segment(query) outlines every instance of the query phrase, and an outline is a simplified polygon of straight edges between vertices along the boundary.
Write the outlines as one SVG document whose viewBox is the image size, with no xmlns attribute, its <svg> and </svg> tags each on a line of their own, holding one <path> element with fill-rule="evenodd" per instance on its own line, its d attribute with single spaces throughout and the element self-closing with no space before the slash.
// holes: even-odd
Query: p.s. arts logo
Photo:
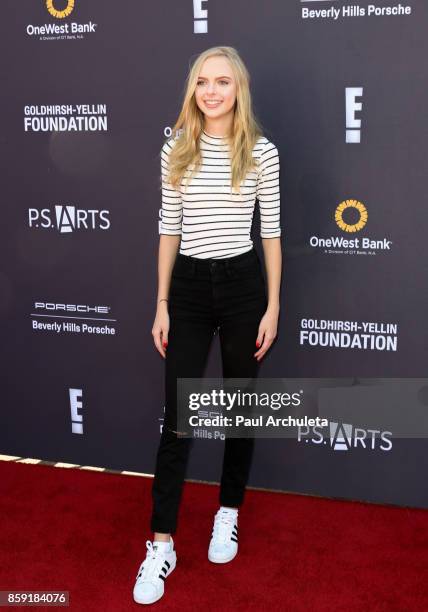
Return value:
<svg viewBox="0 0 428 612">
<path fill-rule="evenodd" d="M 54 0 L 46 0 L 46 6 L 49 13 L 55 18 L 62 19 L 69 16 L 74 9 L 75 1 L 73 0 L 67 0 L 66 6 L 63 10 L 59 10 L 54 6 L 55 4 Z"/>
<path fill-rule="evenodd" d="M 47 208 L 43 209 L 30 208 L 28 211 L 28 223 L 30 228 L 41 229 L 52 229 L 56 230 L 60 233 L 71 233 L 80 230 L 105 230 L 109 229 L 111 224 L 108 210 L 88 209 L 80 209 L 74 206 L 68 205 L 55 205 L 53 210 Z"/>
<path fill-rule="evenodd" d="M 332 235 L 327 237 L 316 235 L 312 235 L 309 239 L 309 247 L 316 248 L 326 255 L 349 255 L 353 256 L 358 255 L 376 255 L 382 252 L 387 252 L 391 250 L 392 240 L 383 237 L 379 239 L 366 236 L 349 238 L 341 235 Z M 368 222 L 368 211 L 365 205 L 361 202 L 355 199 L 345 199 L 335 209 L 333 218 L 337 227 L 346 234 L 356 234 L 365 228 Z"/>
<path fill-rule="evenodd" d="M 349 199 L 340 203 L 335 210 L 335 220 L 339 228 L 343 231 L 353 233 L 361 230 L 366 225 L 368 217 L 368 213 L 366 207 L 359 201 L 353 199 Z M 344 213 L 350 209 L 357 211 L 358 215 L 358 220 L 355 222 L 346 222 Z"/>
<path fill-rule="evenodd" d="M 311 427 L 307 426 L 298 427 L 297 441 L 328 447 L 333 451 L 349 451 L 353 450 L 374 451 L 390 451 L 392 448 L 392 432 L 368 427 L 358 427 L 353 424 L 340 422 L 329 421 L 328 425 L 324 427 L 316 426 Z"/>
</svg>

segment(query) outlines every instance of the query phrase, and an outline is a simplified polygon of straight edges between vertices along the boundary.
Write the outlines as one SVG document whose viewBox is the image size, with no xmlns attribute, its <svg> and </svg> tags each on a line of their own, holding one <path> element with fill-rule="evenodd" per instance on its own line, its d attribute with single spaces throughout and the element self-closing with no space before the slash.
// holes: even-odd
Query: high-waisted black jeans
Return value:
<svg viewBox="0 0 428 612">
<path fill-rule="evenodd" d="M 260 364 L 254 356 L 259 323 L 267 308 L 267 300 L 264 277 L 259 257 L 254 247 L 245 253 L 222 259 L 209 258 L 204 259 L 178 254 L 172 271 L 168 307 L 170 322 L 165 362 L 165 416 L 156 461 L 155 475 L 152 487 L 153 508 L 151 526 L 152 532 L 175 533 L 178 513 L 189 452 L 193 438 L 177 437 L 177 378 L 203 378 L 208 353 L 214 335 L 218 330 L 221 346 L 223 378 L 256 378 Z M 253 453 L 254 438 L 226 438 L 219 499 L 221 505 L 236 507 L 242 505 Z"/>
</svg>

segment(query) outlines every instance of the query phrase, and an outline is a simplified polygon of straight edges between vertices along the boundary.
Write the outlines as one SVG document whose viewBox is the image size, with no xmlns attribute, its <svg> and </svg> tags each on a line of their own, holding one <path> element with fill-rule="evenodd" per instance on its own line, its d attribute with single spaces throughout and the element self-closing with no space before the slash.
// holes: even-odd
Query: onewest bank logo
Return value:
<svg viewBox="0 0 428 612">
<path fill-rule="evenodd" d="M 83 39 L 85 34 L 95 33 L 98 25 L 91 21 L 83 23 L 67 20 L 72 14 L 74 17 L 75 0 L 44 0 L 45 10 L 49 15 L 55 19 L 55 22 L 39 24 L 26 24 L 26 34 L 34 38 L 38 37 L 40 41 L 67 40 L 74 40 Z"/>
<path fill-rule="evenodd" d="M 336 256 L 340 255 L 351 256 L 374 256 L 380 253 L 386 253 L 391 251 L 392 240 L 386 237 L 376 238 L 365 236 L 360 237 L 356 235 L 364 229 L 365 229 L 368 222 L 368 211 L 366 206 L 361 202 L 355 199 L 350 198 L 339 203 L 335 209 L 333 217 L 335 224 L 346 236 L 331 235 L 329 236 L 320 236 L 315 234 L 309 237 L 309 246 L 317 249 L 325 254 Z"/>
<path fill-rule="evenodd" d="M 53 0 L 46 0 L 46 6 L 49 13 L 55 18 L 62 19 L 69 16 L 73 10 L 75 5 L 75 0 L 69 0 L 66 2 L 66 6 L 63 10 L 59 10 L 53 5 L 55 4 Z"/>
</svg>

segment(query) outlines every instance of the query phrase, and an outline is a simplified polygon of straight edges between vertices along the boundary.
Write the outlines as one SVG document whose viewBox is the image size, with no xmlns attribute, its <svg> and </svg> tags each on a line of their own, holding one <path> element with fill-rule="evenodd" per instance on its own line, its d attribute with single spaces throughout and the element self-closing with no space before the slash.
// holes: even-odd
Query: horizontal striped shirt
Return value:
<svg viewBox="0 0 428 612">
<path fill-rule="evenodd" d="M 186 190 L 186 177 L 191 174 L 188 168 L 177 191 L 167 180 L 169 168 L 169 154 L 176 141 L 173 136 L 163 144 L 161 153 L 162 203 L 160 211 L 159 234 L 174 235 L 181 235 L 180 254 L 201 258 L 214 258 L 218 259 L 235 256 L 250 250 L 253 244 L 250 234 L 252 225 L 256 197 L 259 203 L 260 217 L 260 237 L 265 238 L 275 238 L 281 236 L 280 216 L 279 156 L 276 146 L 262 135 L 253 148 L 253 156 L 261 163 L 256 169 L 249 171 L 241 185 L 241 193 L 230 193 L 231 169 L 228 144 L 225 138 L 210 135 L 203 131 L 200 136 L 202 163 L 200 170 L 191 180 Z"/>
</svg>

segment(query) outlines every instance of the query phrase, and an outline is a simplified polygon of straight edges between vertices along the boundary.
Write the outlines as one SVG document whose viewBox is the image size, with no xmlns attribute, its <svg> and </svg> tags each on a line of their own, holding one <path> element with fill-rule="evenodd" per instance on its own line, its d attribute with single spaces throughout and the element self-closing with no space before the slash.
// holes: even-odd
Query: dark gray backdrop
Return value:
<svg viewBox="0 0 428 612">
<path fill-rule="evenodd" d="M 349 377 L 351 382 L 363 377 L 424 377 L 427 373 L 427 208 L 425 203 L 428 5 L 421 0 L 409 0 L 411 14 L 403 16 L 366 16 L 302 19 L 302 9 L 323 8 L 295 0 L 201 2 L 207 14 L 195 14 L 192 0 L 104 2 L 97 0 L 78 0 L 68 17 L 51 16 L 44 1 L 3 2 L 1 150 L 3 168 L 0 283 L 1 333 L 4 381 L 0 453 L 153 473 L 163 408 L 163 361 L 153 346 L 151 331 L 156 304 L 160 147 L 179 110 L 190 59 L 211 45 L 232 45 L 240 51 L 251 73 L 254 107 L 267 135 L 280 151 L 284 271 L 278 339 L 262 366 L 260 377 Z M 340 453 L 329 444 L 277 439 L 258 441 L 249 485 L 323 495 L 428 507 L 428 495 L 419 478 L 427 457 L 426 439 L 394 440 L 390 450 L 352 448 Z M 399 326 L 397 351 L 363 350 L 301 345 L 300 322 L 302 318 L 393 323 Z M 330 254 L 310 245 L 310 236 L 354 238 L 334 222 L 334 212 L 339 203 L 352 197 L 368 209 L 368 223 L 357 235 L 393 241 L 390 249 L 370 255 Z M 25 106 L 58 105 L 106 105 L 107 129 L 71 131 L 25 129 Z M 196 441 L 190 460 L 188 478 L 219 481 L 223 443 Z M 345 88 L 362 86 L 359 143 L 346 143 Z M 73 224 L 71 232 L 59 231 L 54 208 L 85 211 L 93 221 L 86 227 Z M 33 329 L 33 324 L 106 324 L 115 335 Z M 93 31 L 47 40 L 34 33 L 34 27 L 73 24 Z M 221 376 L 219 345 L 215 336 L 207 371 L 210 376 Z M 81 389 L 80 420 L 72 410 L 69 389 Z M 257 212 L 253 232 L 257 250 L 262 256 Z M 206 22 L 207 33 L 194 33 L 195 25 Z M 339 1 L 333 6 L 340 10 L 358 4 Z M 54 0 L 57 10 L 66 8 L 67 0 Z M 79 305 L 64 312 L 58 304 Z"/>
</svg>

